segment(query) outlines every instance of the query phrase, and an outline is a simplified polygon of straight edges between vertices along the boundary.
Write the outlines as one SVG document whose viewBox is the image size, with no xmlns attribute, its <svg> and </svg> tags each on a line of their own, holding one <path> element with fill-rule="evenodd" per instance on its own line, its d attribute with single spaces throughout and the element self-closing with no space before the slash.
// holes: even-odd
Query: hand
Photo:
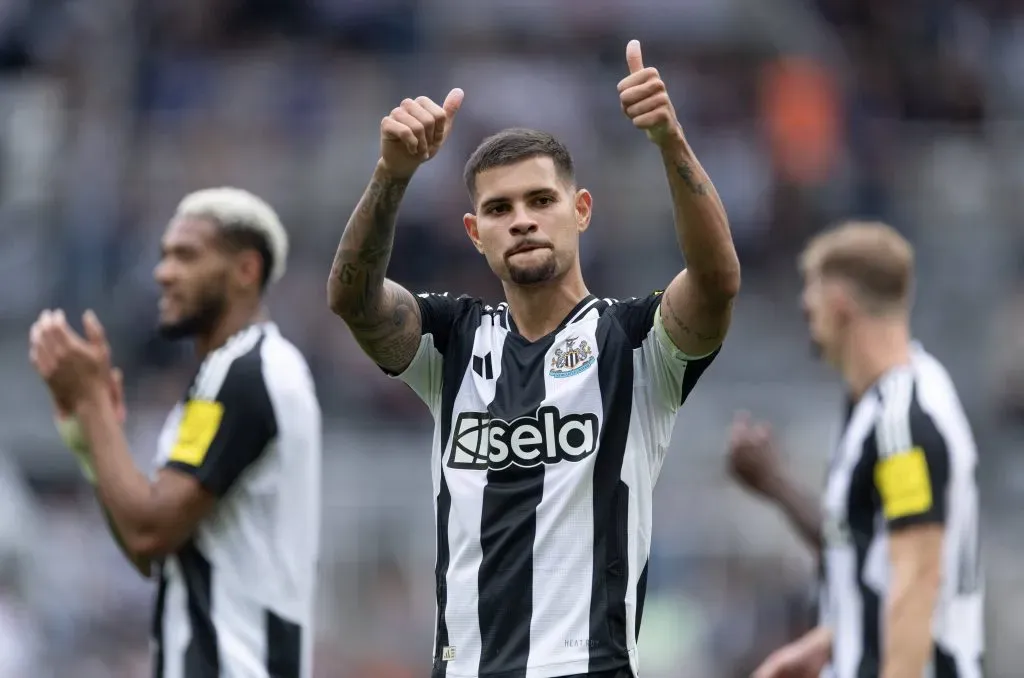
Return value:
<svg viewBox="0 0 1024 678">
<path fill-rule="evenodd" d="M 728 461 L 730 473 L 744 486 L 764 496 L 770 496 L 781 473 L 781 464 L 776 451 L 770 425 L 762 422 L 752 423 L 748 413 L 739 413 L 734 420 L 730 432 L 728 447 Z"/>
<path fill-rule="evenodd" d="M 822 653 L 816 648 L 801 639 L 777 650 L 768 657 L 753 673 L 752 678 L 818 678 L 825 664 Z"/>
<path fill-rule="evenodd" d="M 682 137 L 682 129 L 677 119 L 664 82 L 655 67 L 644 67 L 640 43 L 636 40 L 630 40 L 626 48 L 626 59 L 630 74 L 618 84 L 620 103 L 624 112 L 637 128 L 644 130 L 650 140 L 660 147 L 664 147 L 669 141 Z"/>
<path fill-rule="evenodd" d="M 70 416 L 81 401 L 99 392 L 107 392 L 112 399 L 119 417 L 123 417 L 124 409 L 120 371 L 113 371 L 110 365 L 110 350 L 102 326 L 94 313 L 90 310 L 83 316 L 86 338 L 79 336 L 68 324 L 63 311 L 47 311 L 42 312 L 30 332 L 30 360 L 50 389 L 59 416 Z"/>
<path fill-rule="evenodd" d="M 406 99 L 386 117 L 381 121 L 381 159 L 386 170 L 394 177 L 404 179 L 410 178 L 419 165 L 435 156 L 450 132 L 452 122 L 462 103 L 464 92 L 457 88 L 450 91 L 441 107 L 424 95 L 414 100 Z"/>
</svg>

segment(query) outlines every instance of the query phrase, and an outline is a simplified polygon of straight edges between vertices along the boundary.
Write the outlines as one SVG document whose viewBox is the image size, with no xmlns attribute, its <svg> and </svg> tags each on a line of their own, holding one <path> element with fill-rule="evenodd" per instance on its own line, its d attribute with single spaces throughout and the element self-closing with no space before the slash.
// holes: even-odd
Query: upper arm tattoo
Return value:
<svg viewBox="0 0 1024 678">
<path fill-rule="evenodd" d="M 381 367 L 391 372 L 398 373 L 403 371 L 415 356 L 419 346 L 421 334 L 421 326 L 419 308 L 413 295 L 406 288 L 386 279 L 383 292 L 375 310 L 362 317 L 347 321 L 354 337 L 366 353 Z"/>
<path fill-rule="evenodd" d="M 720 342 L 725 338 L 727 326 L 724 322 L 716 321 L 711 328 L 707 327 L 696 327 L 692 322 L 685 319 L 676 308 L 671 295 L 666 292 L 663 296 L 662 305 L 665 317 L 669 322 L 672 328 L 684 336 L 702 343 Z"/>
</svg>

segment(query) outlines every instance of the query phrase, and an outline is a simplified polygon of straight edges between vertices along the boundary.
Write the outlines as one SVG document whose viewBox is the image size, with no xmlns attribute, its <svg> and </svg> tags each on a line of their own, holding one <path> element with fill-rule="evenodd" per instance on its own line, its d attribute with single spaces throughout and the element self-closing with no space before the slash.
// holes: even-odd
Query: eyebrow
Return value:
<svg viewBox="0 0 1024 678">
<path fill-rule="evenodd" d="M 548 187 L 536 188 L 528 191 L 523 195 L 527 199 L 547 194 L 548 195 L 555 193 L 555 189 Z M 481 209 L 485 209 L 500 204 L 511 201 L 507 196 L 497 196 L 496 197 L 490 198 L 481 204 Z"/>
</svg>

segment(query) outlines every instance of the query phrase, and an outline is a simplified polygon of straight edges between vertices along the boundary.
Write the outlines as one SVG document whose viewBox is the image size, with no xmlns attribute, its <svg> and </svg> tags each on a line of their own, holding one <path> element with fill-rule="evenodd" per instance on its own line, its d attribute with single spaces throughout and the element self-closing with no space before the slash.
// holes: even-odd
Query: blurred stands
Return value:
<svg viewBox="0 0 1024 678">
<path fill-rule="evenodd" d="M 0 391 L 0 553 L 0 678 L 64 676 L 144 676 L 149 587 L 124 566 L 52 431 L 47 400 L 25 361 L 27 327 L 41 307 L 97 308 L 129 378 L 132 439 L 141 464 L 148 463 L 157 426 L 189 376 L 190 352 L 154 338 L 156 288 L 150 277 L 162 228 L 183 193 L 206 185 L 233 184 L 258 192 L 273 203 L 291 229 L 293 251 L 286 280 L 270 295 L 275 318 L 310 358 L 328 422 L 321 678 L 422 676 L 429 657 L 433 614 L 433 551 L 425 410 L 404 387 L 381 376 L 325 307 L 325 281 L 338 236 L 376 160 L 378 120 L 405 96 L 442 97 L 454 85 L 467 91 L 449 146 L 416 176 L 402 212 L 391 275 L 411 288 L 500 297 L 500 288 L 462 233 L 462 163 L 482 136 L 509 125 L 539 126 L 565 138 L 576 157 L 580 182 L 594 191 L 596 214 L 583 249 L 589 285 L 601 296 L 639 296 L 662 285 L 679 268 L 664 177 L 656 152 L 621 115 L 616 96 L 627 38 L 643 39 L 645 58 L 663 72 L 688 135 L 724 198 L 744 263 L 744 288 L 727 348 L 681 413 L 674 454 L 660 481 L 649 596 L 641 652 L 649 678 L 746 676 L 757 661 L 808 621 L 811 563 L 775 515 L 735 491 L 721 473 L 724 430 L 736 407 L 750 408 L 779 424 L 791 462 L 811 484 L 818 482 L 841 394 L 834 378 L 811 359 L 800 314 L 794 257 L 806 237 L 832 220 L 852 215 L 888 219 L 913 239 L 919 253 L 918 335 L 953 371 L 982 443 L 991 609 L 991 678 L 1017 677 L 1014 648 L 1024 641 L 1018 568 L 1024 545 L 1015 517 L 1024 509 L 1024 367 L 1024 232 L 1020 197 L 1024 180 L 1024 5 L 1008 0 L 235 0 L 9 0 L 0 6 L 0 360 L 7 387 Z"/>
</svg>

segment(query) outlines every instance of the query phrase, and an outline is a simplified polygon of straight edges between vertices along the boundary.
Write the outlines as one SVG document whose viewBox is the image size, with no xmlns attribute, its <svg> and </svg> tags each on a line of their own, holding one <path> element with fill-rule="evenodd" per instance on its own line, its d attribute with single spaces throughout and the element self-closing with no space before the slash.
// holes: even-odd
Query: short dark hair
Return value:
<svg viewBox="0 0 1024 678">
<path fill-rule="evenodd" d="M 574 164 L 570 153 L 565 145 L 549 133 L 525 128 L 509 128 L 486 138 L 475 150 L 467 161 L 464 171 L 464 179 L 472 200 L 476 200 L 476 178 L 482 171 L 513 164 L 535 157 L 550 157 L 560 177 L 569 182 L 574 181 Z"/>
<path fill-rule="evenodd" d="M 261 273 L 260 286 L 260 292 L 264 291 L 268 285 L 270 277 L 274 264 L 273 255 L 267 239 L 262 233 L 244 225 L 225 224 L 220 226 L 219 235 L 220 242 L 225 251 L 237 253 L 247 250 L 255 250 L 260 256 L 263 265 Z"/>
</svg>

